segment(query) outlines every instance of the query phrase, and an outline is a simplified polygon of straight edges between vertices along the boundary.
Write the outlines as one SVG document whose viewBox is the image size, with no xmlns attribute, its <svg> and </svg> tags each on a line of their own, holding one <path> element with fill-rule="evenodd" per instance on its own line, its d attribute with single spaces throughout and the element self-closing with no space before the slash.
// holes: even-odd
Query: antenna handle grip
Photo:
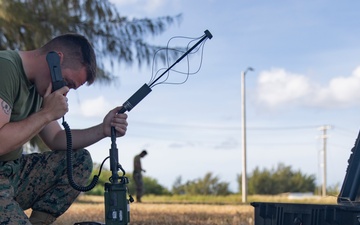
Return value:
<svg viewBox="0 0 360 225">
<path fill-rule="evenodd" d="M 118 111 L 119 115 L 121 113 L 125 113 L 126 111 L 130 111 L 143 99 L 153 90 L 146 84 L 145 84 L 137 91 L 125 102 L 124 101 L 123 107 Z"/>
</svg>

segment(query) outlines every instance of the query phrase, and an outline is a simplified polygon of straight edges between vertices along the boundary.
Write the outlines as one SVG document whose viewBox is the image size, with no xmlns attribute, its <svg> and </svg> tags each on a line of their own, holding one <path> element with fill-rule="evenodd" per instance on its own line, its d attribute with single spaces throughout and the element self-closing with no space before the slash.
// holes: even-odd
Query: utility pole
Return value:
<svg viewBox="0 0 360 225">
<path fill-rule="evenodd" d="M 253 71 L 254 69 L 250 67 L 249 66 L 246 70 L 241 73 L 241 84 L 242 96 L 241 100 L 242 104 L 242 183 L 242 202 L 245 203 L 247 202 L 247 179 L 246 160 L 246 106 L 245 99 L 246 101 L 245 92 L 245 76 L 248 71 Z"/>
<path fill-rule="evenodd" d="M 323 177 L 322 188 L 322 196 L 325 197 L 326 195 L 327 177 L 327 147 L 327 130 L 332 128 L 330 127 L 332 126 L 326 125 L 319 127 L 319 130 L 323 131 L 321 138 L 323 141 L 323 161 L 322 165 L 323 169 L 323 174 L 322 179 Z"/>
</svg>

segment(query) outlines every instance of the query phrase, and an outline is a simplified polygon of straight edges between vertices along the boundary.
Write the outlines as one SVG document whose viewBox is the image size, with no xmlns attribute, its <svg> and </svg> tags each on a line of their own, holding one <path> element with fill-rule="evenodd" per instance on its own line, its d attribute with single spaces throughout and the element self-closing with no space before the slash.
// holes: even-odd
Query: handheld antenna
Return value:
<svg viewBox="0 0 360 225">
<path fill-rule="evenodd" d="M 128 200 L 126 194 L 128 190 L 126 186 L 129 182 L 127 177 L 125 175 L 125 171 L 119 163 L 118 154 L 118 150 L 116 144 L 116 132 L 115 127 L 111 126 L 111 137 L 110 160 L 110 167 L 112 175 L 109 179 L 110 183 L 105 183 L 105 208 L 106 224 L 111 225 L 127 225 L 130 220 L 130 209 L 129 202 L 133 202 L 133 199 L 130 194 Z M 118 114 L 123 113 L 127 111 L 131 111 L 140 101 L 152 91 L 151 86 L 157 81 L 174 66 L 179 62 L 187 55 L 192 51 L 207 38 L 211 39 L 212 37 L 211 33 L 206 29 L 205 33 L 197 43 L 191 48 L 187 51 L 172 65 L 163 73 L 155 80 L 149 85 L 145 84 L 137 91 L 124 103 L 122 108 L 118 112 Z M 118 173 L 120 169 L 124 174 L 120 177 Z"/>
<path fill-rule="evenodd" d="M 170 70 L 185 57 L 195 49 L 200 44 L 207 39 L 210 39 L 214 36 L 207 29 L 203 32 L 205 33 L 197 43 L 196 43 L 168 68 L 156 79 L 150 84 L 145 84 L 128 99 L 122 106 L 123 106 L 118 112 L 118 114 L 123 113 L 130 111 L 143 99 L 152 91 L 151 87 L 164 75 Z M 117 172 L 120 168 L 125 175 L 125 171 L 121 167 L 121 166 L 118 162 L 118 152 L 116 144 L 116 130 L 112 125 L 111 130 L 111 138 L 110 161 L 110 168 L 112 172 L 112 176 L 111 178 L 112 182 L 117 183 L 119 179 L 119 176 Z"/>
<path fill-rule="evenodd" d="M 179 59 L 168 68 L 157 78 L 149 85 L 150 87 L 152 86 L 163 76 L 170 70 L 185 57 L 191 52 L 200 44 L 207 38 L 212 39 L 213 36 L 212 35 L 208 30 L 205 30 L 204 33 L 205 33 L 199 41 L 182 55 Z"/>
</svg>

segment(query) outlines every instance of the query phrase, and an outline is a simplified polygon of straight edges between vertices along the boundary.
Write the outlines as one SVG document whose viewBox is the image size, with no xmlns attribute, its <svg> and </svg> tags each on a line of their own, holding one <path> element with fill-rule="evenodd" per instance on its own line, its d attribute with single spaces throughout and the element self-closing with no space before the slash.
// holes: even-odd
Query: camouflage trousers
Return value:
<svg viewBox="0 0 360 225">
<path fill-rule="evenodd" d="M 31 224 L 28 217 L 23 211 L 30 208 L 33 210 L 51 215 L 54 219 L 58 217 L 66 211 L 80 193 L 71 187 L 68 181 L 66 165 L 66 151 L 49 151 L 49 152 L 24 155 L 20 158 L 14 161 L 0 162 L 0 224 L 9 225 Z M 73 151 L 73 173 L 74 181 L 79 185 L 86 185 L 92 170 L 92 160 L 89 152 L 84 149 Z"/>
</svg>

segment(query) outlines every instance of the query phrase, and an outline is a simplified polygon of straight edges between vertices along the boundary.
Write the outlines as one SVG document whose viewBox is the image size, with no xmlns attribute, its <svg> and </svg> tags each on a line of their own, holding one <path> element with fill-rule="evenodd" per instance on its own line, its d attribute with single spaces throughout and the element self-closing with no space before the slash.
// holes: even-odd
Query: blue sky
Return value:
<svg viewBox="0 0 360 225">
<path fill-rule="evenodd" d="M 137 106 L 129 114 L 129 125 L 127 135 L 117 141 L 121 164 L 128 171 L 132 171 L 132 158 L 144 148 L 150 153 L 142 162 L 147 171 L 146 175 L 157 179 L 160 184 L 170 188 L 179 175 L 185 181 L 200 178 L 210 171 L 222 181 L 229 182 L 232 190 L 237 191 L 236 175 L 242 173 L 241 142 L 241 72 L 250 66 L 256 70 L 246 74 L 247 140 L 247 169 L 249 174 L 255 167 L 273 169 L 281 162 L 308 175 L 315 174 L 321 184 L 322 143 L 320 126 L 331 125 L 327 133 L 327 182 L 328 186 L 342 183 L 351 149 L 356 139 L 360 123 L 359 111 L 360 95 L 360 28 L 359 1 L 325 1 L 319 0 L 307 1 L 272 1 L 168 0 L 112 0 L 122 15 L 139 18 L 183 14 L 183 19 L 179 25 L 175 25 L 162 35 L 148 40 L 163 45 L 173 36 L 200 37 L 207 28 L 215 36 L 205 44 L 202 67 L 199 73 L 193 76 L 183 85 L 159 85 Z M 94 85 L 70 92 L 70 111 L 65 118 L 72 128 L 87 127 L 100 122 L 107 111 L 127 100 L 135 91 L 150 80 L 151 68 L 131 68 L 120 65 L 114 70 L 120 75 L 117 83 L 109 86 Z M 109 154 L 110 138 L 104 140 L 88 148 L 96 162 L 100 162 Z"/>
</svg>

